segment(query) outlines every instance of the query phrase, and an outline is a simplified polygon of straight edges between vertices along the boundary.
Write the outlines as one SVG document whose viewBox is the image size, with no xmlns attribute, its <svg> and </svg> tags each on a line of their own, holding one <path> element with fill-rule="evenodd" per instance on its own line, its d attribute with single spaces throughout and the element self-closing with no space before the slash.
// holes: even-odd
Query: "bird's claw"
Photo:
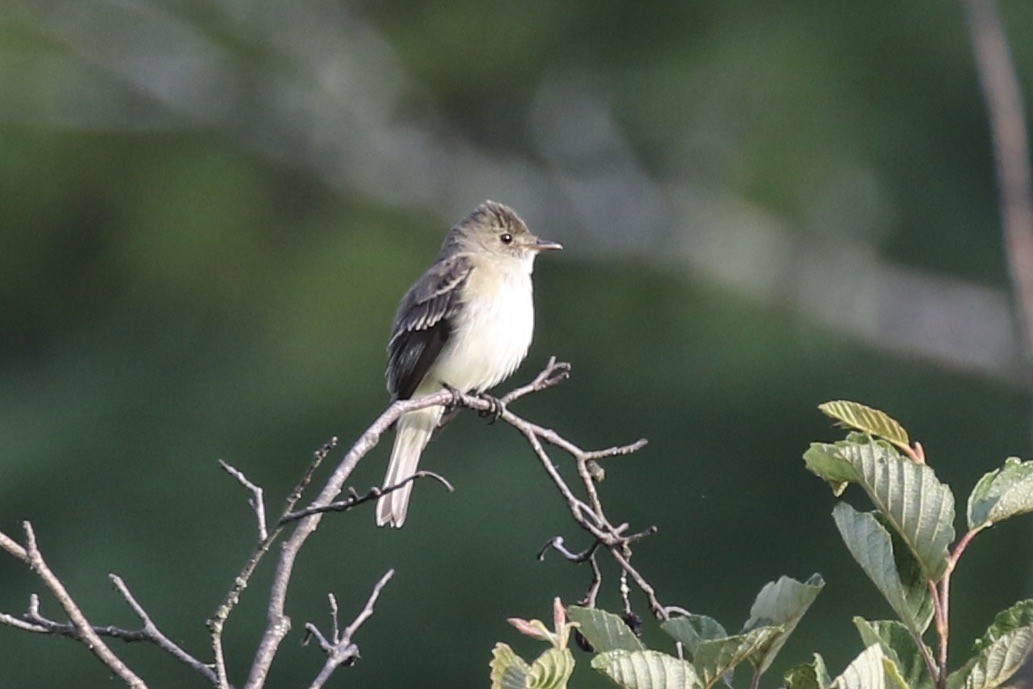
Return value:
<svg viewBox="0 0 1033 689">
<path fill-rule="evenodd" d="M 443 415 L 444 419 L 451 419 L 462 405 L 461 403 L 462 393 L 459 389 L 447 383 L 442 382 L 442 387 L 451 394 L 452 399 L 444 405 L 445 409 Z"/>
<path fill-rule="evenodd" d="M 489 424 L 494 424 L 503 414 L 506 410 L 505 404 L 498 398 L 485 393 L 480 393 L 479 397 L 489 404 L 488 408 L 483 410 L 478 410 L 478 415 L 483 418 L 490 418 Z"/>
</svg>

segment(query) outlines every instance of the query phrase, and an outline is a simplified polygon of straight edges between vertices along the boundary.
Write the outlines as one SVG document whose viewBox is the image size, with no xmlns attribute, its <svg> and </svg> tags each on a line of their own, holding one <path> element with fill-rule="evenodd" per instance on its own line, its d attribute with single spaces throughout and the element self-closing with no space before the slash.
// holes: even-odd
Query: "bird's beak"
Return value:
<svg viewBox="0 0 1033 689">
<path fill-rule="evenodd" d="M 564 249 L 560 243 L 536 237 L 530 248 L 535 251 L 556 250 Z"/>
</svg>

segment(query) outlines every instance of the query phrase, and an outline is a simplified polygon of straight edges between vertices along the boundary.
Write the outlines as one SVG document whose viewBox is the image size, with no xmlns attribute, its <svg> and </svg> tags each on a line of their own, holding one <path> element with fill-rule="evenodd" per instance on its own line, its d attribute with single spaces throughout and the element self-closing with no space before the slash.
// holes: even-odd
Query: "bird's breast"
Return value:
<svg viewBox="0 0 1033 689">
<path fill-rule="evenodd" d="M 462 390 L 479 392 L 493 387 L 511 374 L 525 358 L 532 339 L 534 315 L 530 273 L 524 270 L 492 271 L 474 268 L 464 286 L 462 307 L 456 318 L 451 337 L 431 373 L 438 382 L 442 381 Z"/>
</svg>

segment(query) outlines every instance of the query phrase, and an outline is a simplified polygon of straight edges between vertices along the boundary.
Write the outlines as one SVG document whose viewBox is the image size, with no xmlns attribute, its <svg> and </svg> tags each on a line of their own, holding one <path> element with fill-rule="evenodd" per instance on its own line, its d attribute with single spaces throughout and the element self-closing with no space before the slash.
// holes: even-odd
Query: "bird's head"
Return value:
<svg viewBox="0 0 1033 689">
<path fill-rule="evenodd" d="M 522 219 L 509 207 L 489 200 L 482 203 L 468 216 L 453 227 L 450 232 L 443 248 L 443 253 L 454 252 L 470 252 L 483 253 L 513 258 L 530 262 L 541 251 L 563 249 L 559 243 L 539 238 L 530 231 Z"/>
</svg>

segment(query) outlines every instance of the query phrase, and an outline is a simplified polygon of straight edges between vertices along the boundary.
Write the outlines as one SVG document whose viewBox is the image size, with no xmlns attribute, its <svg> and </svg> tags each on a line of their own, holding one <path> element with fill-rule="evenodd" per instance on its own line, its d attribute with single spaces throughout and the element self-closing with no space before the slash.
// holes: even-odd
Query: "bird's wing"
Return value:
<svg viewBox="0 0 1033 689">
<path fill-rule="evenodd" d="M 395 318 L 392 335 L 388 345 L 389 359 L 386 374 L 388 390 L 398 399 L 408 399 L 423 379 L 451 335 L 454 317 L 461 307 L 460 289 L 473 268 L 465 256 L 460 255 L 438 261 L 416 282 L 403 299 Z"/>
</svg>

